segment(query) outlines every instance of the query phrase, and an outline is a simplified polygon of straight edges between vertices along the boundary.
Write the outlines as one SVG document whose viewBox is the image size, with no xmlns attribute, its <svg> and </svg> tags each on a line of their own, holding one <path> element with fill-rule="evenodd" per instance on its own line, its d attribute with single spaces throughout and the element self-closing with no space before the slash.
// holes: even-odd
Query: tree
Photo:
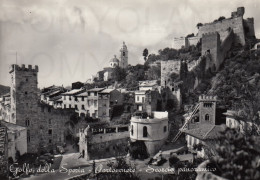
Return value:
<svg viewBox="0 0 260 180">
<path fill-rule="evenodd" d="M 204 25 L 202 23 L 198 23 L 196 26 L 198 29 L 202 26 Z"/>
<path fill-rule="evenodd" d="M 154 66 L 150 68 L 149 67 L 147 74 L 148 81 L 149 80 L 156 80 L 160 79 L 161 75 L 161 68 L 157 66 L 158 67 L 154 67 Z"/>
<path fill-rule="evenodd" d="M 124 80 L 127 74 L 125 70 L 126 69 L 121 68 L 118 66 L 116 66 L 113 71 L 113 76 L 115 81 L 120 81 Z"/>
<path fill-rule="evenodd" d="M 146 62 L 148 54 L 148 49 L 146 47 L 143 52 L 144 59 Z"/>
<path fill-rule="evenodd" d="M 218 19 L 218 21 L 223 21 L 221 20 L 227 19 L 223 16 L 220 16 Z"/>
<path fill-rule="evenodd" d="M 253 136 L 247 137 L 242 134 L 236 130 L 227 128 L 225 131 L 221 132 L 221 136 L 217 140 L 215 144 L 215 148 L 217 156 L 211 157 L 209 165 L 208 163 L 208 168 L 216 168 L 216 171 L 211 172 L 217 175 L 228 179 L 241 180 L 249 180 L 260 179 L 260 164 L 259 166 L 260 158 L 260 136 Z"/>
</svg>

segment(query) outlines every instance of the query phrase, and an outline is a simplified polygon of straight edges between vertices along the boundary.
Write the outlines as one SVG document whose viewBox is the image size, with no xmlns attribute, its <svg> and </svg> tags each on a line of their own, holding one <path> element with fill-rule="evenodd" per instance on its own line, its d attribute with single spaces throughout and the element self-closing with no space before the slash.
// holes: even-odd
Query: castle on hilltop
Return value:
<svg viewBox="0 0 260 180">
<path fill-rule="evenodd" d="M 201 51 L 201 55 L 207 58 L 206 65 L 206 70 L 210 69 L 212 71 L 218 71 L 232 45 L 237 46 L 245 46 L 248 39 L 255 39 L 254 22 L 254 18 L 249 18 L 245 19 L 243 18 L 245 11 L 245 7 L 238 7 L 236 11 L 231 13 L 231 18 L 226 18 L 222 17 L 215 21 L 211 23 L 207 23 L 203 24 L 199 23 L 197 26 L 198 28 L 198 32 L 196 36 L 188 36 L 179 38 L 175 38 L 172 47 L 175 49 L 187 48 L 193 45 L 197 45 L 200 41 L 202 46 Z"/>
<path fill-rule="evenodd" d="M 220 36 L 220 40 L 222 43 L 225 39 L 228 33 L 228 31 L 233 30 L 235 36 L 234 37 L 234 43 L 237 44 L 245 45 L 246 40 L 247 36 L 248 38 L 255 37 L 254 24 L 254 18 L 250 18 L 244 19 L 243 16 L 245 12 L 245 8 L 243 7 L 239 7 L 238 6 L 237 11 L 231 13 L 231 17 L 226 19 L 218 20 L 213 21 L 215 22 L 209 23 L 201 24 L 201 26 L 198 26 L 198 33 L 197 35 L 192 37 L 188 37 L 174 38 L 173 46 L 172 47 L 176 49 L 179 49 L 183 47 L 186 48 L 192 45 L 196 45 L 203 36 L 204 35 L 208 33 L 215 33 L 217 32 Z"/>
</svg>

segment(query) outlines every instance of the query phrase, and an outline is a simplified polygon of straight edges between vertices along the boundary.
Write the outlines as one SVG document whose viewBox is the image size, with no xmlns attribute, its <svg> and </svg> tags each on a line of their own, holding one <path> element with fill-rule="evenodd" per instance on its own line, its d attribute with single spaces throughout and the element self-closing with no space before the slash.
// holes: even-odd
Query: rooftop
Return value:
<svg viewBox="0 0 260 180">
<path fill-rule="evenodd" d="M 88 92 L 82 92 L 82 93 L 75 95 L 78 96 L 83 97 L 81 96 L 85 97 L 88 96 Z"/>
<path fill-rule="evenodd" d="M 6 129 L 13 131 L 17 131 L 26 130 L 26 128 L 22 126 L 20 126 L 16 124 L 10 123 L 5 121 L 1 121 L 0 123 L 2 123 L 0 124 L 4 126 L 8 128 Z"/>
<path fill-rule="evenodd" d="M 49 99 L 49 101 L 58 101 L 62 99 L 62 96 L 60 94 L 59 96 L 55 96 Z"/>
<path fill-rule="evenodd" d="M 89 89 L 88 92 L 99 92 L 105 89 L 106 88 L 92 88 L 94 89 Z"/>
<path fill-rule="evenodd" d="M 109 93 L 115 90 L 116 89 L 105 89 L 99 93 L 103 94 L 108 93 Z"/>
<path fill-rule="evenodd" d="M 75 95 L 80 93 L 86 90 L 83 89 L 76 89 L 63 93 L 61 94 L 63 95 Z"/>
<path fill-rule="evenodd" d="M 158 123 L 165 120 L 168 120 L 168 112 L 166 112 L 154 111 L 149 117 L 147 113 L 137 113 L 131 117 L 131 122 L 148 123 Z"/>
<path fill-rule="evenodd" d="M 157 84 L 157 80 L 152 80 L 150 81 L 139 81 L 139 86 L 146 87 L 156 86 Z"/>
<path fill-rule="evenodd" d="M 200 127 L 192 129 L 184 130 L 182 131 L 185 133 L 195 137 L 202 140 L 213 139 L 214 139 L 220 136 L 219 132 L 223 131 L 225 129 L 224 126 L 218 125 L 214 125 L 207 123 L 203 123 L 205 124 L 201 124 Z"/>
</svg>

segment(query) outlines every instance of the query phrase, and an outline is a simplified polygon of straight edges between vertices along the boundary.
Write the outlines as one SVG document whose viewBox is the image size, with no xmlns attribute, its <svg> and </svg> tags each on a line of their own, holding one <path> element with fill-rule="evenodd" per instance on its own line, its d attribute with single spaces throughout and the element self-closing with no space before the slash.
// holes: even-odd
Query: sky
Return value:
<svg viewBox="0 0 260 180">
<path fill-rule="evenodd" d="M 149 53 L 157 53 L 159 49 L 172 46 L 173 38 L 183 36 L 192 33 L 197 34 L 196 24 L 199 22 L 204 23 L 211 22 L 221 16 L 230 17 L 232 11 L 236 11 L 236 7 L 245 6 L 245 12 L 244 18 L 251 17 L 255 17 L 255 29 L 256 37 L 260 39 L 260 0 L 254 0 L 151 0 L 61 0 L 0 0 L 0 84 L 10 86 L 9 66 L 15 63 L 29 65 L 39 65 L 38 86 L 41 88 L 53 85 L 62 85 L 67 86 L 76 81 L 86 82 L 93 75 L 98 71 L 108 66 L 108 63 L 116 54 L 119 58 L 119 51 L 124 40 L 128 48 L 129 54 L 129 64 L 133 65 L 144 62 L 142 55 L 144 48 L 148 48 Z"/>
</svg>

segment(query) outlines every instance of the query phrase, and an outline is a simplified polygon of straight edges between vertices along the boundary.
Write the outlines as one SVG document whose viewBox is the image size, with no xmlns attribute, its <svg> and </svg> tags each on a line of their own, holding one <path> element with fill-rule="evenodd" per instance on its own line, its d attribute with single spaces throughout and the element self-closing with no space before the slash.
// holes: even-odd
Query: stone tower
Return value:
<svg viewBox="0 0 260 180">
<path fill-rule="evenodd" d="M 128 54 L 127 45 L 126 47 L 125 42 L 123 42 L 123 46 L 120 50 L 120 67 L 123 68 L 127 68 L 128 64 Z"/>
<path fill-rule="evenodd" d="M 38 102 L 37 88 L 38 80 L 37 82 L 38 70 L 38 66 L 32 67 L 32 65 L 28 65 L 26 68 L 25 65 L 19 66 L 14 64 L 11 65 L 9 73 L 11 74 L 11 87 L 10 91 L 11 99 L 11 122 L 18 125 L 22 126 L 27 127 L 27 148 L 32 144 L 36 144 L 36 142 L 34 143 L 34 140 L 37 141 L 37 137 L 31 137 L 30 134 L 37 134 L 38 128 L 37 116 Z M 29 132 L 34 131 L 36 132 Z"/>
<path fill-rule="evenodd" d="M 209 123 L 215 125 L 216 121 L 216 107 L 217 97 L 215 96 L 211 96 L 201 95 L 199 98 L 199 115 L 200 123 Z"/>
</svg>

